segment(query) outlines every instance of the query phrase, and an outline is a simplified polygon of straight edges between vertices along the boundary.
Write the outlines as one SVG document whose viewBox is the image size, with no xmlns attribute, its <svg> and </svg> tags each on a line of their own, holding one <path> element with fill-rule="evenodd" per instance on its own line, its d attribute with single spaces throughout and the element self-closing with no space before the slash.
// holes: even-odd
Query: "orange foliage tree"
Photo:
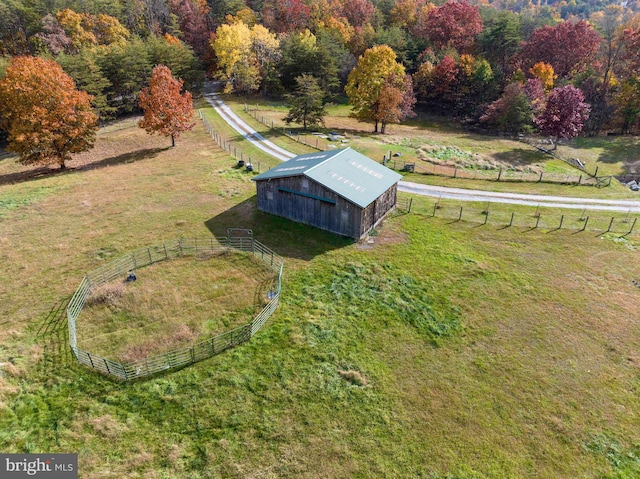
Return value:
<svg viewBox="0 0 640 479">
<path fill-rule="evenodd" d="M 73 79 L 65 73 L 55 61 L 37 57 L 21 56 L 12 59 L 5 76 L 0 82 L 0 102 L 3 106 L 2 126 L 9 132 L 9 149 L 19 154 L 21 164 L 57 164 L 64 170 L 66 160 L 71 159 L 71 153 L 77 153 L 91 149 L 95 141 L 98 117 L 93 111 L 90 102 L 92 98 L 88 93 L 76 89 Z"/>
<path fill-rule="evenodd" d="M 172 146 L 175 146 L 175 140 L 183 132 L 191 129 L 195 125 L 192 121 L 193 113 L 192 95 L 188 92 L 181 93 L 183 81 L 174 79 L 170 69 L 163 65 L 157 65 L 153 70 L 149 85 L 139 93 L 139 104 L 144 112 L 144 118 L 139 122 L 139 126 L 151 134 L 158 133 L 164 136 L 170 136 L 172 140 Z"/>
</svg>

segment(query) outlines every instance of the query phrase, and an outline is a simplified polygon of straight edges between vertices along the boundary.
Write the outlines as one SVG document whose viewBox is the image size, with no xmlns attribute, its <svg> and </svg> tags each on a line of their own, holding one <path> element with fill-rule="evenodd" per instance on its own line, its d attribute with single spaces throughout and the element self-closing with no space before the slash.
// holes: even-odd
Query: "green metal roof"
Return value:
<svg viewBox="0 0 640 479">
<path fill-rule="evenodd" d="M 350 148 L 306 154 L 297 156 L 253 178 L 256 181 L 303 175 L 323 185 L 349 201 L 363 208 L 368 205 L 401 179 L 401 175 L 393 171 Z"/>
</svg>

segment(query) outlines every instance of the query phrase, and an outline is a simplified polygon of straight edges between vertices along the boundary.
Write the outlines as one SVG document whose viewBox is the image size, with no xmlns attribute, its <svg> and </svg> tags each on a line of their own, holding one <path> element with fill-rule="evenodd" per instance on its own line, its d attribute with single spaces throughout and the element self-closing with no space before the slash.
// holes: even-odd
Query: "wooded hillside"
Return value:
<svg viewBox="0 0 640 479">
<path fill-rule="evenodd" d="M 13 55 L 36 55 L 54 58 L 82 89 L 93 95 L 93 105 L 103 121 L 136 110 L 138 93 L 147 83 L 154 64 L 165 64 L 189 91 L 201 87 L 204 72 L 225 82 L 226 90 L 281 98 L 295 90 L 302 75 L 315 76 L 326 100 L 344 96 L 348 78 L 364 54 L 374 46 L 388 45 L 408 78 L 381 79 L 396 85 L 397 91 L 385 91 L 386 99 L 405 97 L 417 109 L 456 117 L 461 122 L 514 133 L 538 130 L 560 139 L 568 131 L 596 134 L 604 130 L 625 133 L 637 131 L 640 96 L 640 1 L 629 1 L 622 6 L 600 1 L 540 3 L 505 1 L 469 3 L 453 1 L 431 3 L 424 0 L 266 0 L 262 1 L 148 0 L 78 1 L 0 0 L 0 76 Z M 574 116 L 574 123 L 539 126 L 550 95 L 558 88 L 553 97 L 560 106 L 577 99 L 585 104 L 586 115 Z M 575 95 L 566 98 L 568 84 L 579 90 Z M 411 115 L 391 115 L 394 122 Z M 368 116 L 377 123 L 383 118 Z"/>
</svg>

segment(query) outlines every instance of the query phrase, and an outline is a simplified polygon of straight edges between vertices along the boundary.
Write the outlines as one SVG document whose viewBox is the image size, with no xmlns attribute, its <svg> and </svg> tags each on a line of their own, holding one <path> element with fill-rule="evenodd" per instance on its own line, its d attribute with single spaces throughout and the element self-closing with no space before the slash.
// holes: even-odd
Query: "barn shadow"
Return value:
<svg viewBox="0 0 640 479">
<path fill-rule="evenodd" d="M 226 236 L 228 228 L 244 228 L 251 229 L 255 238 L 284 257 L 308 260 L 332 250 L 355 244 L 353 239 L 326 232 L 317 228 L 258 211 L 257 206 L 257 197 L 254 196 L 242 202 L 206 221 L 205 226 L 216 237 Z"/>
</svg>

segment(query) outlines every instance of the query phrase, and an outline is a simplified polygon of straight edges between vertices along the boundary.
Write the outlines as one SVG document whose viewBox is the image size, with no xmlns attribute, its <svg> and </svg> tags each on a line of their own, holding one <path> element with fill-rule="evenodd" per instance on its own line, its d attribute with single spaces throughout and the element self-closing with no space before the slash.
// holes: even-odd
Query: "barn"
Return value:
<svg viewBox="0 0 640 479">
<path fill-rule="evenodd" d="M 257 201 L 259 210 L 306 224 L 344 236 L 360 239 L 376 226 L 385 215 L 395 207 L 398 182 L 402 176 L 350 148 L 299 155 L 253 178 L 257 187 Z"/>
</svg>

